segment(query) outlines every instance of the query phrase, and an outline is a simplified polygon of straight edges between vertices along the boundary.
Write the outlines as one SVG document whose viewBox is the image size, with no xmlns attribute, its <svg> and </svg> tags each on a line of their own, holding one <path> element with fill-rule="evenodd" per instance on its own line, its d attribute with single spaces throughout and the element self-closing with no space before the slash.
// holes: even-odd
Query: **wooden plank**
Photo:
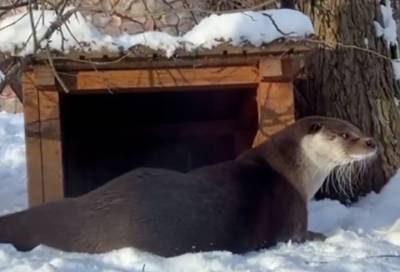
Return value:
<svg viewBox="0 0 400 272">
<path fill-rule="evenodd" d="M 64 195 L 63 165 L 62 160 L 61 130 L 59 110 L 59 96 L 58 92 L 54 90 L 54 91 L 39 91 L 40 115 L 40 126 L 42 141 L 43 172 L 44 194 L 45 202 L 63 199 Z"/>
<path fill-rule="evenodd" d="M 258 94 L 257 98 L 259 107 L 259 130 L 254 140 L 253 147 L 264 141 L 272 135 L 294 122 L 294 104 L 293 83 L 289 82 L 279 83 L 273 83 L 261 82 L 258 89 Z"/>
<path fill-rule="evenodd" d="M 109 70 L 111 71 L 87 71 L 79 72 L 71 76 L 63 75 L 63 78 L 68 88 L 71 92 L 110 91 L 115 91 L 127 89 L 133 89 L 147 91 L 151 91 L 157 88 L 175 88 L 186 87 L 195 88 L 213 86 L 246 86 L 259 84 L 259 76 L 257 67 L 251 66 L 241 66 L 237 67 L 233 67 L 201 68 L 196 69 L 192 68 L 164 69 L 125 70 L 119 71 Z"/>
<path fill-rule="evenodd" d="M 262 58 L 260 61 L 259 65 L 260 73 L 260 77 L 264 79 L 279 78 L 283 77 L 284 73 L 282 65 L 282 60 L 278 58 Z"/>
<path fill-rule="evenodd" d="M 58 58 L 55 62 L 56 69 L 61 72 L 92 71 L 96 69 L 99 70 L 128 70 L 166 68 L 188 68 L 215 67 L 238 66 L 257 66 L 260 59 L 263 55 L 252 54 L 254 55 L 228 55 L 193 57 L 184 57 L 171 59 L 159 58 L 128 58 L 118 61 L 99 59 L 101 60 L 87 60 L 64 58 Z"/>
<path fill-rule="evenodd" d="M 54 75 L 51 70 L 49 66 L 45 65 L 36 65 L 35 67 L 34 65 L 35 84 L 39 90 L 43 90 L 52 89 L 55 85 L 55 80 Z"/>
<path fill-rule="evenodd" d="M 156 51 L 144 46 L 139 45 L 132 48 L 127 52 L 122 52 L 110 51 L 105 49 L 101 50 L 87 52 L 80 50 L 71 50 L 68 54 L 64 54 L 64 52 L 59 52 L 59 54 L 54 54 L 54 59 L 56 63 L 60 60 L 64 60 L 68 59 L 73 60 L 85 59 L 91 62 L 96 62 L 100 61 L 107 62 L 110 60 L 117 60 L 126 55 L 124 59 L 128 58 L 133 59 L 142 59 L 146 58 L 148 60 L 156 58 L 162 60 L 166 60 L 172 63 L 178 59 L 185 58 L 190 58 L 192 59 L 204 57 L 215 57 L 226 56 L 230 57 L 238 55 L 245 57 L 248 55 L 261 55 L 265 56 L 270 55 L 274 55 L 278 56 L 292 54 L 299 54 L 307 52 L 318 47 L 318 43 L 307 41 L 276 40 L 276 41 L 256 47 L 249 44 L 248 45 L 234 46 L 228 43 L 223 43 L 220 45 L 211 49 L 201 48 L 201 47 L 194 51 L 178 50 L 177 51 L 173 58 L 166 58 L 165 53 L 160 51 Z M 46 53 L 35 56 L 35 62 L 47 62 L 48 58 Z"/>
<path fill-rule="evenodd" d="M 42 156 L 40 126 L 39 104 L 38 91 L 35 87 L 31 73 L 27 73 L 22 76 L 23 88 L 23 95 L 25 127 L 26 157 L 27 165 L 28 187 L 28 194 L 29 206 L 36 206 L 44 203 L 44 189 L 42 171 Z"/>
<path fill-rule="evenodd" d="M 287 82 L 291 81 L 295 78 L 299 71 L 301 66 L 300 63 L 300 59 L 296 58 L 264 58 L 260 60 L 259 68 L 262 81 L 269 82 Z"/>
</svg>

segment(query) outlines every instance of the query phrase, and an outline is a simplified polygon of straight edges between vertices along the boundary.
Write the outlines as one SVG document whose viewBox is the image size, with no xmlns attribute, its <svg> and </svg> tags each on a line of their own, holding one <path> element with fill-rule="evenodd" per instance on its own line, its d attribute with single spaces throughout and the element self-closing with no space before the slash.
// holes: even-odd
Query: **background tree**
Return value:
<svg viewBox="0 0 400 272">
<path fill-rule="evenodd" d="M 384 6 L 392 5 L 397 14 L 398 5 L 389 1 L 363 0 L 333 0 L 329 1 L 319 0 L 304 0 L 297 3 L 299 9 L 309 15 L 313 22 L 318 38 L 332 46 L 329 50 L 325 46 L 308 56 L 303 76 L 296 83 L 296 97 L 297 117 L 318 114 L 343 118 L 352 122 L 379 141 L 380 155 L 379 159 L 367 168 L 366 172 L 358 177 L 360 184 L 355 190 L 355 195 L 361 195 L 373 190 L 378 191 L 396 171 L 400 166 L 400 115 L 398 102 L 400 97 L 399 85 L 394 76 L 391 60 L 398 58 L 396 41 L 389 43 L 383 38 L 377 38 L 376 26 L 384 28 L 388 24 L 383 19 L 380 4 Z M 347 196 L 336 194 L 343 201 Z M 326 195 L 320 191 L 319 196 Z"/>
</svg>

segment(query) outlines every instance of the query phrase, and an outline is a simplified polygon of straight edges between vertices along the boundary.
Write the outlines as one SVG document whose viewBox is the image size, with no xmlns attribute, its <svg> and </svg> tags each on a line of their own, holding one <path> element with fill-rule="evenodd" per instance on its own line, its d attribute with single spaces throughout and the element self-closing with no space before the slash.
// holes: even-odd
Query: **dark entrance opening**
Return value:
<svg viewBox="0 0 400 272">
<path fill-rule="evenodd" d="M 60 104 L 63 144 L 63 153 L 65 192 L 66 197 L 77 196 L 95 189 L 111 179 L 140 166 L 164 168 L 185 171 L 202 166 L 233 159 L 240 153 L 251 146 L 258 127 L 257 114 L 256 89 L 221 89 L 190 91 L 112 94 L 79 95 L 61 94 Z"/>
</svg>

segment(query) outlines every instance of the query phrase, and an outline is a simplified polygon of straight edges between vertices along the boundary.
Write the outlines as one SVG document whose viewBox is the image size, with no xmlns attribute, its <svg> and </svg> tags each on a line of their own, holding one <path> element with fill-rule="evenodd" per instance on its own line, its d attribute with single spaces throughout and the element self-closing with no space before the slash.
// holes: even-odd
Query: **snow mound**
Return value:
<svg viewBox="0 0 400 272">
<path fill-rule="evenodd" d="M 26 208 L 27 204 L 26 176 L 25 155 L 24 124 L 22 114 L 9 114 L 4 112 L 0 112 L 0 214 L 3 214 L 13 212 Z"/>
<path fill-rule="evenodd" d="M 310 229 L 325 233 L 329 238 L 324 242 L 309 242 L 302 244 L 282 243 L 268 250 L 263 250 L 242 255 L 236 255 L 229 252 L 212 252 L 182 255 L 172 258 L 164 258 L 129 248 L 120 249 L 104 254 L 91 255 L 87 254 L 67 253 L 41 246 L 30 252 L 18 252 L 10 245 L 0 243 L 0 271 L 15 272 L 129 272 L 171 272 L 190 271 L 209 272 L 224 271 L 229 272 L 300 271 L 372 271 L 377 272 L 400 271 L 400 252 L 400 201 L 398 201 L 400 193 L 400 171 L 383 189 L 379 194 L 371 193 L 349 209 L 336 201 L 328 200 L 309 203 L 309 217 Z M 23 125 L 23 115 L 0 113 L 0 213 L 13 212 L 26 207 L 26 182 Z"/>
<path fill-rule="evenodd" d="M 381 37 L 385 40 L 388 47 L 392 45 L 396 45 L 398 44 L 397 39 L 397 25 L 395 20 L 393 16 L 394 14 L 393 10 L 391 6 L 391 1 L 389 0 L 384 0 L 380 6 L 380 10 L 382 15 L 382 24 L 376 21 L 374 21 L 375 28 L 377 37 Z"/>
<path fill-rule="evenodd" d="M 190 31 L 180 38 L 161 32 L 146 32 L 134 35 L 124 34 L 118 37 L 113 37 L 99 32 L 78 12 L 74 15 L 62 26 L 61 31 L 56 31 L 48 41 L 42 41 L 41 48 L 48 46 L 55 50 L 66 52 L 72 49 L 89 49 L 94 51 L 105 49 L 111 52 L 115 51 L 126 50 L 138 45 L 143 45 L 155 50 L 163 50 L 168 57 L 172 56 L 177 49 L 183 48 L 189 51 L 200 47 L 211 48 L 225 41 L 237 46 L 243 43 L 249 43 L 256 46 L 268 43 L 280 38 L 301 39 L 313 34 L 314 30 L 310 18 L 298 11 L 287 9 L 278 9 L 256 12 L 246 12 L 218 15 L 214 14 L 204 19 Z M 28 55 L 34 53 L 34 46 L 30 16 L 26 14 L 19 14 L 7 18 L 0 22 L 0 51 L 18 55 Z M 54 11 L 47 10 L 43 11 L 33 11 L 33 20 L 39 42 L 56 18 Z"/>
</svg>

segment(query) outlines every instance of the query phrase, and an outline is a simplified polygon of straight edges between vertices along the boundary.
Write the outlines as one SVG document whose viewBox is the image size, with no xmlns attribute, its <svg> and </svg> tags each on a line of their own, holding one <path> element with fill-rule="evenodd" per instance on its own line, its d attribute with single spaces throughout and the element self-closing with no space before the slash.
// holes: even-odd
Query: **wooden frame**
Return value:
<svg viewBox="0 0 400 272">
<path fill-rule="evenodd" d="M 38 60 L 31 70 L 26 72 L 23 79 L 24 111 L 26 126 L 26 143 L 28 171 L 29 203 L 33 206 L 47 202 L 64 198 L 64 185 L 61 137 L 61 127 L 59 115 L 59 92 L 64 91 L 65 86 L 71 93 L 86 94 L 129 92 L 147 92 L 169 90 L 175 91 L 214 88 L 247 87 L 251 86 L 257 89 L 257 97 L 259 108 L 259 115 L 261 130 L 257 135 L 254 141 L 255 146 L 271 134 L 294 121 L 293 96 L 293 88 L 292 79 L 296 75 L 299 66 L 296 58 L 283 58 L 266 53 L 257 52 L 257 55 L 235 55 L 230 58 L 225 55 L 202 56 L 191 60 L 183 59 L 181 63 L 162 59 L 158 62 L 153 59 L 144 60 L 124 60 L 119 67 L 113 62 L 101 65 L 94 62 L 90 64 L 86 61 L 64 59 L 54 60 L 54 66 L 50 67 L 45 60 Z M 59 76 L 55 77 L 54 69 L 56 69 Z M 197 62 L 198 66 L 188 66 Z"/>
<path fill-rule="evenodd" d="M 24 111 L 26 134 L 26 142 L 29 200 L 29 204 L 32 206 L 46 202 L 60 199 L 64 196 L 63 183 L 62 162 L 61 139 L 58 99 L 59 95 L 54 85 L 54 91 L 39 91 L 34 83 L 35 74 L 28 73 L 23 76 Z"/>
</svg>

